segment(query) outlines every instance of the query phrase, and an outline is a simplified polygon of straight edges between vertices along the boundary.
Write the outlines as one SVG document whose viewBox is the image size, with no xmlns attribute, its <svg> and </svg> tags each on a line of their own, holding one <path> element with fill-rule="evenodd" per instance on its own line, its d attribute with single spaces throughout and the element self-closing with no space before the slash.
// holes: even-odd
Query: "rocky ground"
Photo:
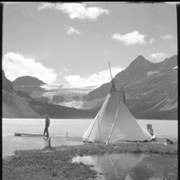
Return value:
<svg viewBox="0 0 180 180">
<path fill-rule="evenodd" d="M 114 144 L 104 145 L 106 144 L 87 144 L 76 146 L 64 146 L 48 148 L 45 148 L 41 150 L 32 150 L 16 151 L 14 156 L 6 157 L 3 160 L 3 180 L 33 180 L 55 180 L 59 179 L 68 180 L 75 180 L 96 179 L 98 173 L 90 168 L 92 167 L 82 164 L 84 163 L 71 163 L 72 158 L 78 155 L 80 156 L 87 155 L 100 155 L 106 153 L 135 153 L 146 153 L 150 154 L 154 153 L 160 156 L 164 155 L 168 155 L 174 158 L 174 162 L 172 166 L 167 169 L 163 168 L 161 172 L 159 172 L 160 176 L 165 179 L 177 179 L 177 172 L 178 166 L 177 159 L 178 146 L 177 141 L 171 145 L 164 145 L 165 139 L 159 139 L 158 141 L 146 142 L 143 143 L 137 142 L 130 143 L 130 142 Z"/>
</svg>

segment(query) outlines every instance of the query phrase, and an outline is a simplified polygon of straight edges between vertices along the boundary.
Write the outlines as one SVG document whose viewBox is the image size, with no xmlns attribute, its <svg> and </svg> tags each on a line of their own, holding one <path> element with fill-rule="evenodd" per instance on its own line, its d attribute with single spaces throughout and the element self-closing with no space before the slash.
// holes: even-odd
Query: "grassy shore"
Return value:
<svg viewBox="0 0 180 180">
<path fill-rule="evenodd" d="M 29 179 L 38 180 L 42 179 L 45 180 L 55 180 L 59 179 L 66 180 L 75 180 L 96 179 L 97 172 L 91 169 L 91 167 L 81 163 L 77 164 L 71 163 L 72 158 L 78 155 L 80 156 L 87 155 L 100 155 L 106 153 L 142 153 L 146 153 L 150 154 L 154 153 L 160 156 L 165 155 L 169 155 L 175 157 L 175 161 L 173 165 L 170 169 L 163 169 L 162 176 L 165 176 L 165 179 L 177 179 L 177 153 L 178 151 L 177 146 L 177 142 L 171 145 L 164 145 L 165 140 L 162 139 L 155 142 L 141 143 L 122 143 L 105 145 L 103 144 L 87 144 L 76 146 L 64 146 L 48 148 L 45 148 L 41 150 L 32 150 L 16 151 L 14 156 L 7 158 L 7 157 L 3 159 L 3 180 L 31 180 Z M 163 174 L 164 171 L 167 174 Z"/>
</svg>

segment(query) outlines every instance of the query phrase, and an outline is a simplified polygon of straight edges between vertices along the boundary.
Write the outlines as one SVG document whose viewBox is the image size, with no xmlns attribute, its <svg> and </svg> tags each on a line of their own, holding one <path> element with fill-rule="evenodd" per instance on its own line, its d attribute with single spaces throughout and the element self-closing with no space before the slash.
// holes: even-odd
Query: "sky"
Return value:
<svg viewBox="0 0 180 180">
<path fill-rule="evenodd" d="M 108 67 L 108 61 L 110 61 L 113 77 L 127 67 L 137 56 L 142 55 L 147 59 L 155 63 L 163 60 L 177 54 L 177 22 L 176 5 L 171 3 L 136 3 L 118 2 L 112 3 L 102 2 L 90 3 L 85 2 L 79 3 L 58 3 L 28 2 L 22 2 L 18 3 L 4 3 L 3 12 L 3 69 L 7 78 L 12 81 L 19 77 L 28 75 L 35 77 L 49 84 L 57 84 L 70 87 L 81 87 L 98 86 L 110 81 L 111 77 Z"/>
</svg>

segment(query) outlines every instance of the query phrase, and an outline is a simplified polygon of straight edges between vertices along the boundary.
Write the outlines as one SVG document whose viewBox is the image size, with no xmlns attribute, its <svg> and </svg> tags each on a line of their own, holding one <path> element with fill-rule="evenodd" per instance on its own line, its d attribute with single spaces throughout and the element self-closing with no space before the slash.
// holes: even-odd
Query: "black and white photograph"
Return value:
<svg viewBox="0 0 180 180">
<path fill-rule="evenodd" d="M 2 180 L 9 180 L 178 180 L 178 65 L 178 21 L 177 10 L 178 2 L 106 2 L 62 2 L 2 2 L 2 9 L 2 153 Z"/>
</svg>

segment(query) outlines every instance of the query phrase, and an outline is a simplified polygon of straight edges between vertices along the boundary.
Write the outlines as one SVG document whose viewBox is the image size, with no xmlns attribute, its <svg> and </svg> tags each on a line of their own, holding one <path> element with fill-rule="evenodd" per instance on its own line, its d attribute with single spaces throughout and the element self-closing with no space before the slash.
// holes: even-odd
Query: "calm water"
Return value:
<svg viewBox="0 0 180 180">
<path fill-rule="evenodd" d="M 44 147 L 45 143 L 42 137 L 18 137 L 14 136 L 15 132 L 21 133 L 42 134 L 44 129 L 44 119 L 3 119 L 3 126 L 2 130 L 3 140 L 3 157 L 8 155 L 12 155 L 15 150 L 36 149 L 40 149 Z M 73 137 L 82 137 L 82 136 L 90 124 L 93 119 L 51 119 L 51 123 L 49 128 L 49 132 L 51 137 L 51 146 L 70 145 L 77 145 L 84 144 L 80 141 L 74 141 L 66 140 L 65 136 L 68 131 L 68 136 Z M 151 124 L 158 139 L 159 138 L 167 138 L 165 137 L 173 138 L 177 138 L 177 120 L 172 121 L 156 120 L 139 120 L 137 121 L 143 125 L 146 129 L 146 124 Z"/>
<path fill-rule="evenodd" d="M 121 179 L 128 180 L 162 180 L 162 173 L 161 175 L 162 168 L 166 168 L 169 166 L 174 166 L 175 162 L 177 165 L 177 156 L 167 155 L 146 154 L 136 154 L 127 153 L 123 154 L 106 154 L 99 156 L 77 156 L 72 159 L 72 163 L 81 163 L 92 166 L 92 169 L 97 170 L 98 174 L 97 180 L 123 180 Z"/>
</svg>

